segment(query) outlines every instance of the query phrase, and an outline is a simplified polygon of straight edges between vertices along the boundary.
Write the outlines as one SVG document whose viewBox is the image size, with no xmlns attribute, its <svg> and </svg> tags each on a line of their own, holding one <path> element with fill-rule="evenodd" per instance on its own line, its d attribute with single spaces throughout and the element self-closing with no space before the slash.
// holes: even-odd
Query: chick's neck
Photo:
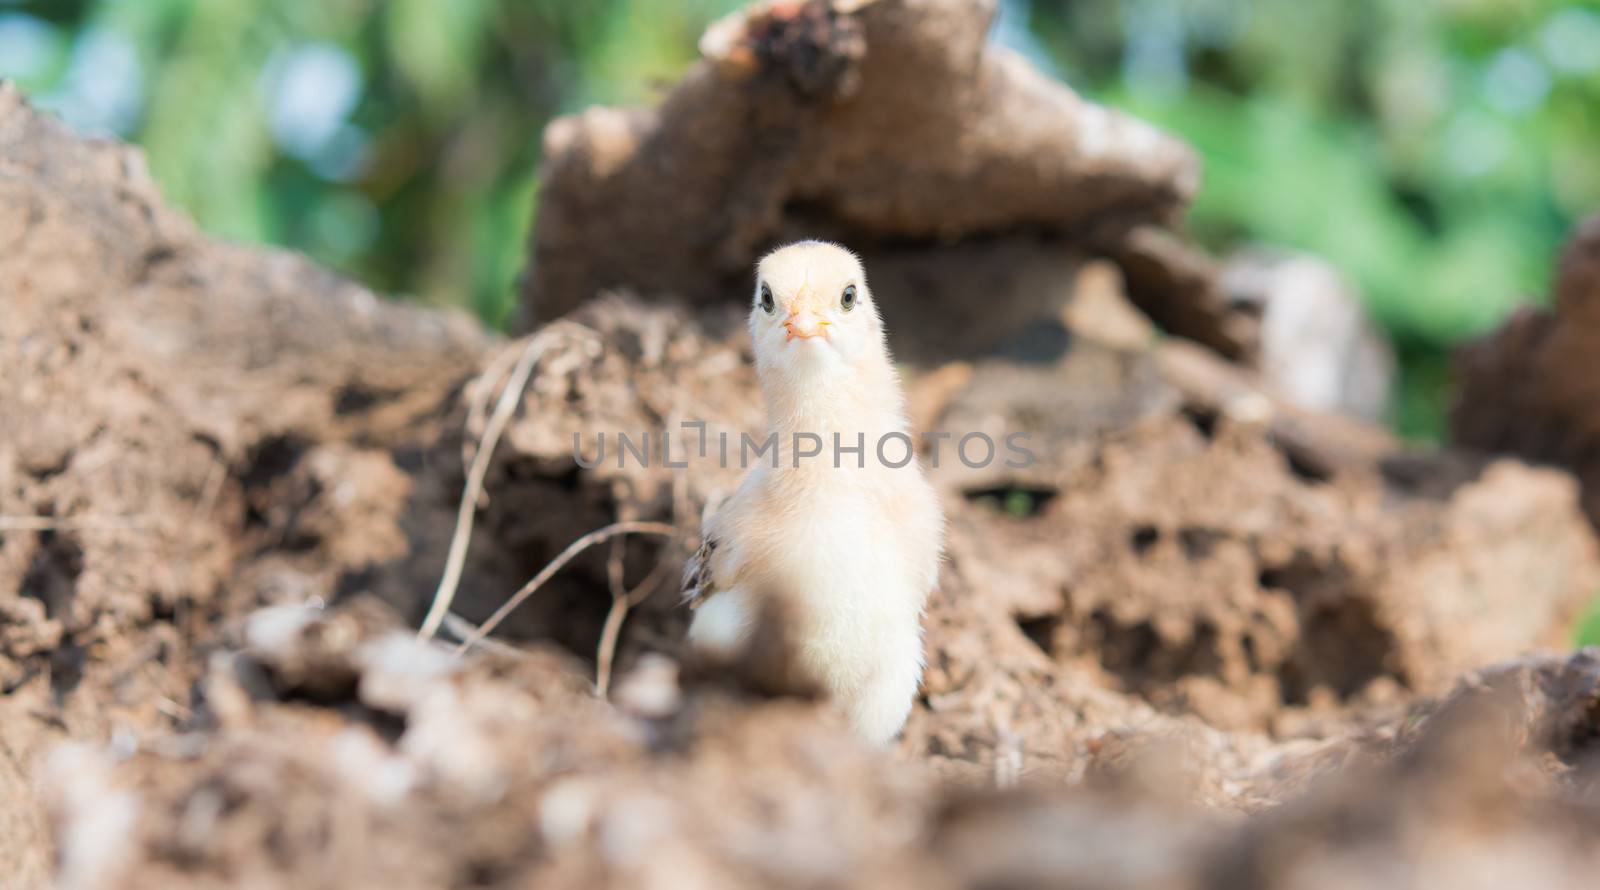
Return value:
<svg viewBox="0 0 1600 890">
<path fill-rule="evenodd" d="M 864 436 L 870 453 L 880 435 L 905 431 L 904 405 L 899 380 L 885 355 L 867 356 L 844 373 L 820 385 L 798 385 L 792 380 L 763 378 L 761 386 L 767 409 L 768 431 L 777 434 L 785 449 L 796 434 L 813 434 L 820 437 L 827 448 L 832 448 L 834 434 L 838 434 L 845 446 L 855 446 L 858 433 Z"/>
</svg>

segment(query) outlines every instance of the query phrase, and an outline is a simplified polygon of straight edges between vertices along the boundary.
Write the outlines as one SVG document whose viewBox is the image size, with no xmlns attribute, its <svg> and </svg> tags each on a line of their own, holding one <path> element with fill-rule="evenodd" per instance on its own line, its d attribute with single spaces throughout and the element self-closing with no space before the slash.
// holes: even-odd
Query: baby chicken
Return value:
<svg viewBox="0 0 1600 890">
<path fill-rule="evenodd" d="M 884 326 L 858 258 L 837 245 L 809 240 L 778 249 L 760 261 L 749 322 L 759 379 L 779 456 L 757 459 L 737 489 L 706 524 L 702 544 L 685 569 L 685 599 L 694 611 L 688 639 L 693 650 L 719 658 L 736 658 L 750 639 L 759 615 L 782 615 L 791 671 L 823 690 L 842 709 L 859 735 L 879 745 L 893 739 L 905 723 L 923 671 L 921 616 L 928 595 L 936 583 L 945 526 L 938 499 L 914 458 L 901 387 L 886 346 Z"/>
</svg>

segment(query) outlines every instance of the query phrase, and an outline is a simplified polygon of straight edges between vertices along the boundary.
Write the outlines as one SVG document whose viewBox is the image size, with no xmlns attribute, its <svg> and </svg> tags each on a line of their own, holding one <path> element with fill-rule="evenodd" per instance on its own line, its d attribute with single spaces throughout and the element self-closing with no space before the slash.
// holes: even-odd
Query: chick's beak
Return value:
<svg viewBox="0 0 1600 890">
<path fill-rule="evenodd" d="M 826 338 L 826 328 L 829 323 L 811 310 L 801 310 L 790 314 L 784 325 L 787 331 L 786 342 L 796 339 L 809 339 L 815 337 L 821 337 Z"/>
</svg>

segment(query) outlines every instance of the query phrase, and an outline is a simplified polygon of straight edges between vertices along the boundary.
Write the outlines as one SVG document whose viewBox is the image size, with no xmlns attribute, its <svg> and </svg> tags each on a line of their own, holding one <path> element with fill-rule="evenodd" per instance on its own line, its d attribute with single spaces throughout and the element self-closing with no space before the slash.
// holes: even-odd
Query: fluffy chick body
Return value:
<svg viewBox="0 0 1600 890">
<path fill-rule="evenodd" d="M 793 673 L 820 686 L 845 713 L 860 736 L 876 743 L 888 743 L 904 725 L 923 671 L 921 613 L 937 579 L 944 523 L 938 500 L 912 454 L 902 391 L 885 343 L 882 323 L 857 258 L 834 244 L 803 242 L 777 250 L 761 261 L 750 325 L 770 431 L 777 441 L 778 460 L 762 459 L 706 525 L 701 549 L 686 571 L 686 595 L 695 610 L 688 637 L 693 648 L 720 657 L 736 657 L 749 642 L 757 621 L 776 600 Z M 796 433 L 820 437 L 821 455 L 796 458 Z"/>
</svg>

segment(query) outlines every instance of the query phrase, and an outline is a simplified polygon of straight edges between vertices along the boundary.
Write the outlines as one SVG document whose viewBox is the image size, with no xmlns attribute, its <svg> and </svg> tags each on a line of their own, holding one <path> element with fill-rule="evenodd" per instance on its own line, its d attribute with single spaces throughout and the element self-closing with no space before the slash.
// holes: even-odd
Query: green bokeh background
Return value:
<svg viewBox="0 0 1600 890">
<path fill-rule="evenodd" d="M 1207 174 L 1190 222 L 1195 236 L 1218 253 L 1252 241 L 1312 250 L 1334 262 L 1355 283 L 1400 350 L 1403 370 L 1392 420 L 1399 432 L 1423 440 L 1439 437 L 1450 396 L 1449 349 L 1494 325 L 1517 304 L 1544 298 L 1553 253 L 1573 222 L 1600 203 L 1600 4 L 1529 0 L 1004 0 L 994 35 L 1086 94 L 1142 115 L 1184 136 L 1203 153 Z M 138 142 L 169 197 L 218 236 L 293 247 L 387 292 L 468 308 L 493 325 L 508 318 L 534 206 L 540 131 L 552 116 L 591 104 L 650 102 L 693 60 L 698 33 L 735 0 L 0 0 L 0 73 L 76 126 Z"/>
</svg>

